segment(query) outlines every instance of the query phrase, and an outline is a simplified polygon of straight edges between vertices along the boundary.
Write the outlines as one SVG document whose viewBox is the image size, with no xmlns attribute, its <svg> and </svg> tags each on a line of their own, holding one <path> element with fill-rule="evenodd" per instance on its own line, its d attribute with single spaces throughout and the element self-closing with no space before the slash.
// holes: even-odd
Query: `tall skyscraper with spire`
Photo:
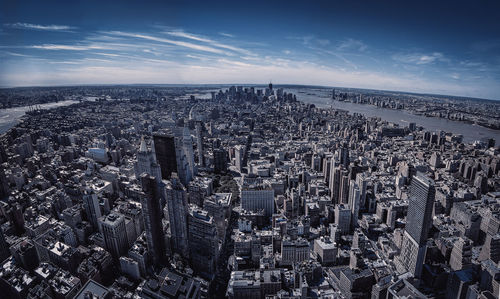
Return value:
<svg viewBox="0 0 500 299">
<path fill-rule="evenodd" d="M 156 160 L 156 155 L 154 145 L 154 141 L 152 141 L 151 148 L 152 149 L 148 149 L 144 136 L 141 140 L 140 148 L 136 155 L 137 159 L 134 166 L 135 170 L 136 178 L 140 179 L 141 174 L 146 173 L 156 178 L 158 183 L 161 179 L 161 170 L 160 166 Z"/>
<path fill-rule="evenodd" d="M 430 224 L 432 221 L 432 212 L 435 195 L 435 189 L 434 182 L 419 172 L 412 180 L 410 191 L 410 196 L 407 216 L 407 220 L 400 254 L 395 262 L 397 270 L 401 273 L 408 272 L 412 273 L 414 277 L 420 278 L 426 252 L 426 243 Z"/>
</svg>

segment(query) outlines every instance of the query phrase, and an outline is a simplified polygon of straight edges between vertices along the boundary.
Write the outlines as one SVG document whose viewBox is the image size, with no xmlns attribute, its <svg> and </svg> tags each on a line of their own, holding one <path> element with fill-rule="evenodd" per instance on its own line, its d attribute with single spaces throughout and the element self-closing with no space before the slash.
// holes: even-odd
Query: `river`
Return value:
<svg viewBox="0 0 500 299">
<path fill-rule="evenodd" d="M 6 109 L 0 109 L 0 134 L 2 134 L 12 127 L 17 124 L 21 117 L 25 115 L 25 114 L 32 106 L 25 106 L 21 107 L 18 107 Z M 74 100 L 67 100 L 54 103 L 50 103 L 38 105 L 36 106 L 42 109 L 47 109 L 64 106 L 70 105 L 79 102 Z"/>
<path fill-rule="evenodd" d="M 331 90 L 323 89 L 314 89 L 286 89 L 285 92 L 291 92 L 297 95 L 297 99 L 306 103 L 314 104 L 319 107 L 331 107 L 346 110 L 351 113 L 357 113 L 365 115 L 367 117 L 379 117 L 384 120 L 398 124 L 403 126 L 407 126 L 409 122 L 413 122 L 429 131 L 438 131 L 442 130 L 446 132 L 463 135 L 464 142 L 471 142 L 485 138 L 491 138 L 495 139 L 496 143 L 500 143 L 500 130 L 495 130 L 472 124 L 435 117 L 428 117 L 419 115 L 415 115 L 403 110 L 398 110 L 382 108 L 367 104 L 358 104 L 349 102 L 331 101 Z"/>
<path fill-rule="evenodd" d="M 307 103 L 314 104 L 319 107 L 331 107 L 346 110 L 352 113 L 359 113 L 369 117 L 379 117 L 390 122 L 397 123 L 406 127 L 409 122 L 413 122 L 429 131 L 445 131 L 463 135 L 464 141 L 469 142 L 486 138 L 494 138 L 499 144 L 500 140 L 500 130 L 495 130 L 471 124 L 439 118 L 429 117 L 412 114 L 403 110 L 398 110 L 382 108 L 366 104 L 357 104 L 348 102 L 330 101 L 331 90 L 327 89 L 311 88 L 306 88 L 294 89 L 286 88 L 285 92 L 291 92 L 297 95 L 297 99 Z M 10 128 L 16 124 L 19 120 L 30 108 L 26 106 L 0 110 L 0 134 L 4 133 Z M 74 100 L 68 100 L 55 103 L 50 103 L 39 105 L 41 109 L 46 109 L 70 105 L 79 102 Z M 196 93 L 195 96 L 202 98 L 209 97 L 211 93 Z"/>
</svg>

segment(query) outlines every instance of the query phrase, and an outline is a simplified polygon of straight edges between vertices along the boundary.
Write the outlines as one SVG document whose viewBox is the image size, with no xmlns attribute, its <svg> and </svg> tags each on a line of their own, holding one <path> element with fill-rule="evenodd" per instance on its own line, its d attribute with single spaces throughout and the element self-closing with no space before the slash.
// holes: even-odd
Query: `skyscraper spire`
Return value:
<svg viewBox="0 0 500 299">
<path fill-rule="evenodd" d="M 143 135 L 141 138 L 141 142 L 139 152 L 147 152 L 147 146 Z"/>
</svg>

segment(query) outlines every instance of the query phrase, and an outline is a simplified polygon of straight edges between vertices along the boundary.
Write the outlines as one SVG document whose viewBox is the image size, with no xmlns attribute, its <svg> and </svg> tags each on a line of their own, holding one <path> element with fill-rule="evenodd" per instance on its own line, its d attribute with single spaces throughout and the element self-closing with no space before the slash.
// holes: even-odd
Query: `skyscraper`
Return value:
<svg viewBox="0 0 500 299">
<path fill-rule="evenodd" d="M 137 160 L 134 166 L 135 170 L 136 178 L 140 179 L 141 174 L 146 173 L 156 178 L 158 182 L 161 180 L 161 170 L 159 165 L 156 160 L 154 141 L 153 141 L 151 146 L 151 150 L 148 149 L 144 138 L 142 138 L 140 147 L 137 153 Z"/>
<path fill-rule="evenodd" d="M 7 258 L 10 254 L 9 248 L 9 244 L 7 242 L 2 228 L 0 228 L 0 262 L 1 262 Z"/>
<path fill-rule="evenodd" d="M 160 201 L 160 190 L 155 178 L 147 174 L 142 174 L 141 179 L 144 195 L 141 199 L 142 211 L 148 251 L 155 265 L 160 264 L 164 261 L 165 255 L 165 240 L 162 225 L 162 217 Z"/>
<path fill-rule="evenodd" d="M 116 259 L 127 252 L 127 247 L 128 243 L 125 225 L 125 220 L 124 216 L 119 214 L 112 213 L 108 215 L 101 217 L 99 220 L 105 244 L 106 248 L 112 255 Z"/>
<path fill-rule="evenodd" d="M 161 169 L 161 175 L 162 179 L 169 179 L 172 173 L 173 172 L 177 172 L 177 165 L 175 143 L 175 139 L 173 135 L 162 133 L 157 133 L 153 135 L 154 142 L 154 146 L 156 157 Z"/>
<path fill-rule="evenodd" d="M 194 156 L 191 137 L 190 136 L 188 128 L 176 128 L 175 134 L 163 133 L 157 133 L 153 135 L 156 157 L 161 169 L 162 179 L 170 179 L 173 172 L 176 172 L 182 184 L 187 185 L 191 180 L 195 173 Z"/>
<path fill-rule="evenodd" d="M 198 271 L 204 278 L 209 279 L 215 273 L 219 249 L 216 225 L 214 219 L 208 213 L 208 212 L 192 205 L 189 210 L 188 222 L 190 258 L 194 270 Z"/>
<path fill-rule="evenodd" d="M 9 190 L 7 181 L 4 170 L 1 166 L 0 169 L 0 199 L 2 199 L 8 196 L 9 194 Z"/>
<path fill-rule="evenodd" d="M 355 229 L 358 225 L 358 221 L 360 205 L 360 197 L 361 193 L 358 184 L 353 180 L 350 181 L 349 190 L 349 198 L 348 203 L 349 207 L 351 210 L 351 229 Z"/>
<path fill-rule="evenodd" d="M 196 132 L 197 149 L 198 159 L 198 165 L 201 167 L 205 167 L 204 158 L 203 139 L 201 122 L 197 122 L 195 126 Z"/>
<path fill-rule="evenodd" d="M 366 196 L 367 184 L 367 180 L 364 174 L 362 173 L 358 173 L 356 176 L 356 182 L 360 190 L 360 209 L 364 209 L 366 204 Z"/>
<path fill-rule="evenodd" d="M 426 250 L 426 244 L 429 227 L 432 219 L 432 211 L 435 195 L 435 189 L 434 182 L 423 175 L 419 173 L 413 178 L 410 189 L 410 195 L 406 225 L 400 254 L 395 262 L 397 270 L 401 273 L 406 272 L 410 272 L 416 277 L 420 277 L 425 256 Z"/>
<path fill-rule="evenodd" d="M 94 230 L 98 230 L 98 220 L 102 215 L 100 209 L 98 196 L 93 192 L 90 189 L 85 192 L 87 193 L 83 195 L 83 201 L 86 213 L 87 216 L 89 221 L 93 227 Z"/>
<path fill-rule="evenodd" d="M 166 199 L 165 214 L 168 215 L 168 219 L 170 224 L 170 228 L 172 247 L 172 251 L 186 257 L 189 251 L 188 242 L 188 231 L 187 224 L 188 206 L 186 190 L 179 180 L 176 174 L 172 174 L 172 179 L 166 184 Z"/>
</svg>

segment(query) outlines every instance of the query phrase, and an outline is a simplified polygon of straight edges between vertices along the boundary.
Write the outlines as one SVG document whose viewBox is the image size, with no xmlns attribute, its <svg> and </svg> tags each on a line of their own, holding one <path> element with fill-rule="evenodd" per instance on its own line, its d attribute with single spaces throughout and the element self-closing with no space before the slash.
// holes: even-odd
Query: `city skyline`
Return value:
<svg viewBox="0 0 500 299">
<path fill-rule="evenodd" d="M 479 5 L 456 3 L 449 9 L 449 3 L 433 4 L 433 9 L 421 4 L 396 3 L 378 4 L 365 3 L 347 4 L 279 2 L 248 5 L 219 2 L 208 4 L 200 2 L 134 4 L 130 2 L 99 4 L 92 1 L 76 4 L 5 3 L 1 3 L 0 46 L 0 87 L 96 84 L 231 84 L 237 82 L 251 84 L 280 80 L 276 83 L 336 86 L 462 96 L 499 100 L 500 61 L 498 31 L 498 4 L 490 3 Z"/>
</svg>

